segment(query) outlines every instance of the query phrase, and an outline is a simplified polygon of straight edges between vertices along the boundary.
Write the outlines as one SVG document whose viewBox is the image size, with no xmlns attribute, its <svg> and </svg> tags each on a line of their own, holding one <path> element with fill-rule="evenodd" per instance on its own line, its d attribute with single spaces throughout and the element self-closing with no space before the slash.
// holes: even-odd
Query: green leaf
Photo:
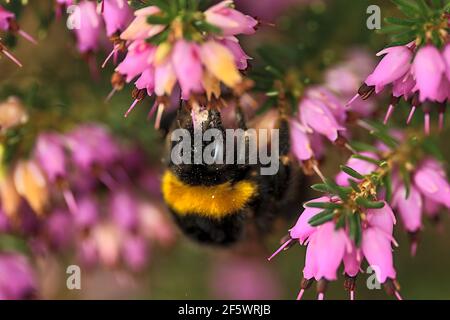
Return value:
<svg viewBox="0 0 450 320">
<path fill-rule="evenodd" d="M 406 15 L 410 17 L 416 17 L 421 15 L 421 11 L 420 10 L 415 4 L 410 1 L 412 0 L 392 0 L 393 4 L 394 2 L 400 10 L 401 11 Z"/>
<path fill-rule="evenodd" d="M 388 26 L 383 26 L 381 29 L 377 30 L 377 33 L 381 34 L 396 33 L 401 33 L 411 29 L 410 28 L 405 26 L 397 25 L 386 25 Z"/>
<path fill-rule="evenodd" d="M 325 184 L 315 184 L 311 186 L 312 189 L 319 192 L 325 193 L 329 193 L 330 190 L 328 188 Z"/>
<path fill-rule="evenodd" d="M 391 149 L 395 149 L 398 147 L 398 143 L 394 138 L 383 132 L 377 131 L 372 131 L 371 134 L 380 140 Z"/>
<path fill-rule="evenodd" d="M 343 201 L 347 200 L 349 195 L 352 191 L 352 189 L 350 188 L 346 188 L 338 186 L 332 179 L 328 179 L 328 177 L 325 181 L 325 183 L 330 190 L 335 194 L 339 196 Z"/>
<path fill-rule="evenodd" d="M 409 27 L 414 26 L 418 23 L 417 22 L 413 20 L 404 19 L 400 18 L 392 17 L 387 17 L 386 19 L 385 17 L 385 22 L 391 24 L 396 25 Z"/>
<path fill-rule="evenodd" d="M 148 15 L 146 19 L 147 23 L 151 24 L 152 25 L 168 25 L 171 21 L 172 20 L 171 17 L 164 15 L 165 16 L 157 15 Z"/>
<path fill-rule="evenodd" d="M 359 152 L 370 151 L 375 153 L 379 152 L 377 148 L 373 146 L 362 142 L 354 141 L 349 143 L 352 148 Z"/>
<path fill-rule="evenodd" d="M 329 210 L 325 210 L 312 217 L 308 222 L 309 224 L 314 227 L 318 226 L 330 221 L 334 218 L 334 212 Z"/>
<path fill-rule="evenodd" d="M 383 179 L 383 183 L 385 187 L 386 191 L 386 201 L 389 202 L 391 201 L 392 197 L 392 179 L 391 174 L 386 174 Z"/>
<path fill-rule="evenodd" d="M 168 28 L 160 33 L 146 40 L 146 41 L 155 45 L 158 45 L 167 40 L 170 33 L 170 31 Z"/>
<path fill-rule="evenodd" d="M 408 199 L 410 195 L 411 185 L 411 179 L 409 171 L 407 170 L 405 166 L 402 166 L 400 169 L 401 176 L 406 190 L 405 199 Z"/>
<path fill-rule="evenodd" d="M 336 222 L 335 227 L 336 231 L 337 230 L 344 228 L 346 225 L 346 215 L 342 214 L 338 219 Z"/>
<path fill-rule="evenodd" d="M 379 160 L 369 157 L 358 154 L 356 154 L 352 155 L 352 159 L 353 158 L 361 160 L 374 164 L 378 166 L 380 166 L 381 162 Z"/>
<path fill-rule="evenodd" d="M 3 234 L 1 235 L 0 236 L 0 251 L 5 252 L 3 251 L 14 252 L 20 252 L 24 254 L 28 254 L 29 253 L 29 249 L 27 244 L 26 241 L 19 237 L 9 234 Z"/>
<path fill-rule="evenodd" d="M 340 167 L 342 171 L 354 178 L 361 180 L 365 178 L 364 177 L 363 175 L 359 173 L 355 170 L 348 166 L 341 165 Z"/>
<path fill-rule="evenodd" d="M 359 197 L 359 198 L 356 199 L 356 203 L 360 206 L 367 209 L 380 209 L 384 207 L 385 205 L 386 204 L 382 201 L 372 201 L 368 199 Z"/>
<path fill-rule="evenodd" d="M 166 11 L 166 12 L 170 10 L 170 2 L 172 2 L 173 1 L 159 0 L 151 0 L 150 2 L 149 0 L 149 5 L 152 5 L 158 7 L 162 11 Z"/>
<path fill-rule="evenodd" d="M 194 24 L 197 29 L 202 32 L 215 34 L 218 35 L 222 33 L 222 30 L 218 27 L 211 24 L 203 20 L 196 20 Z"/>
<path fill-rule="evenodd" d="M 350 216 L 349 221 L 349 226 L 350 238 L 354 241 L 355 245 L 359 247 L 361 242 L 361 238 L 362 233 L 361 226 L 361 222 L 359 213 L 355 213 L 354 215 Z"/>
<path fill-rule="evenodd" d="M 430 14 L 431 10 L 430 8 L 425 1 L 426 0 L 415 0 L 415 1 L 418 5 L 419 9 L 421 12 L 423 16 L 428 16 Z"/>
<path fill-rule="evenodd" d="M 361 193 L 361 190 L 359 186 L 358 182 L 352 179 L 348 179 L 349 183 L 353 190 L 359 193 L 360 191 Z"/>
<path fill-rule="evenodd" d="M 306 204 L 305 202 L 305 207 L 312 208 L 327 209 L 331 210 L 338 209 L 342 208 L 342 205 L 340 204 L 328 202 L 307 202 Z"/>
</svg>

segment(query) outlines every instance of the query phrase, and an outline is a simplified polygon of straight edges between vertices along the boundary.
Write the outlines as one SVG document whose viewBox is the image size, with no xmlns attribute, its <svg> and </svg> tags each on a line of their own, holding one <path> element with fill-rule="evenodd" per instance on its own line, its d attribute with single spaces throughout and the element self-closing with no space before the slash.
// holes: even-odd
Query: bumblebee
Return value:
<svg viewBox="0 0 450 320">
<path fill-rule="evenodd" d="M 215 129 L 222 133 L 226 140 L 225 128 L 220 111 L 216 108 L 207 108 L 198 112 L 185 102 L 177 112 L 175 120 L 167 136 L 167 167 L 162 179 L 162 192 L 164 200 L 178 225 L 186 236 L 200 243 L 221 246 L 230 246 L 248 237 L 252 234 L 258 237 L 265 234 L 271 230 L 277 218 L 288 217 L 293 207 L 297 207 L 301 200 L 302 180 L 298 164 L 290 155 L 290 138 L 288 117 L 282 109 L 275 111 L 273 124 L 279 133 L 278 153 L 279 169 L 274 175 L 261 175 L 262 163 L 251 164 L 247 161 L 240 165 L 235 157 L 233 163 L 179 163 L 173 162 L 172 152 L 180 140 L 171 140 L 171 132 L 177 129 L 185 129 L 193 139 L 197 129 L 203 133 L 209 129 Z M 236 107 L 236 127 L 248 132 L 247 122 L 241 108 Z M 253 123 L 253 127 L 260 127 L 261 121 Z M 248 146 L 248 137 L 244 137 L 246 146 Z M 226 156 L 227 150 L 220 150 Z M 194 142 L 190 146 L 195 149 Z M 201 147 L 206 147 L 204 141 Z M 248 152 L 245 159 L 248 160 Z"/>
</svg>

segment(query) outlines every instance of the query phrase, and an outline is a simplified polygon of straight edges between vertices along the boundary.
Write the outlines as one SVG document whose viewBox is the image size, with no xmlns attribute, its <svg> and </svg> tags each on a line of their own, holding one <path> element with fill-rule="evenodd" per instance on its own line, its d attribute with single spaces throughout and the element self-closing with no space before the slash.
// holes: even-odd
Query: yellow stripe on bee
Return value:
<svg viewBox="0 0 450 320">
<path fill-rule="evenodd" d="M 244 208 L 257 193 L 257 187 L 253 182 L 246 180 L 240 181 L 236 183 L 227 182 L 216 186 L 194 186 L 186 184 L 178 179 L 172 172 L 166 171 L 163 177 L 162 184 L 162 191 L 165 202 L 178 214 L 182 216 L 192 214 L 218 219 L 236 213 Z"/>
</svg>

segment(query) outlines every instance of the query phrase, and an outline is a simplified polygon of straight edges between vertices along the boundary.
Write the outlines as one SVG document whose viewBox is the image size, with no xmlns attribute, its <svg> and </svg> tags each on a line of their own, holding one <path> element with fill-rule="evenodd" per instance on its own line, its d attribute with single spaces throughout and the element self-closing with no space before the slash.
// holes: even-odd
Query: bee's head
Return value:
<svg viewBox="0 0 450 320">
<path fill-rule="evenodd" d="M 193 185 L 214 185 L 223 183 L 229 181 L 239 180 L 245 173 L 248 167 L 246 164 L 237 164 L 236 142 L 232 144 L 234 152 L 226 152 L 231 149 L 227 146 L 227 135 L 223 126 L 220 112 L 216 109 L 198 108 L 190 108 L 182 107 L 178 115 L 176 122 L 176 128 L 171 132 L 170 137 L 169 167 L 183 182 Z"/>
</svg>

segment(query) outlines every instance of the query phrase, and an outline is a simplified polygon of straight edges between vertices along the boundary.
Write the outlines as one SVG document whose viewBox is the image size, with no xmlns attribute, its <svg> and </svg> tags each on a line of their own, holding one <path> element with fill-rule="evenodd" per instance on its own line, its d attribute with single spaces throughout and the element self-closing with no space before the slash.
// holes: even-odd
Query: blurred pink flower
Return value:
<svg viewBox="0 0 450 320">
<path fill-rule="evenodd" d="M 222 259 L 218 261 L 213 268 L 210 278 L 210 287 L 215 298 L 229 300 L 227 299 L 240 300 L 267 300 L 280 298 L 280 289 L 277 282 L 275 273 L 264 263 L 263 259 L 259 260 L 255 258 L 231 257 L 232 258 Z"/>
<path fill-rule="evenodd" d="M 323 102 L 317 99 L 305 98 L 300 103 L 299 107 L 299 111 L 301 122 L 304 126 L 311 130 L 327 137 L 332 142 L 336 141 L 339 135 L 339 131 L 343 131 L 346 129 L 339 124 L 333 114 Z"/>
<path fill-rule="evenodd" d="M 101 18 L 97 12 L 96 5 L 95 3 L 90 1 L 85 0 L 78 3 L 78 10 L 74 11 L 69 17 L 72 21 L 79 21 L 79 25 L 74 30 L 76 35 L 77 41 L 77 47 L 79 52 L 83 53 L 94 52 L 98 50 L 100 43 L 100 39 L 102 27 L 102 23 Z"/>
<path fill-rule="evenodd" d="M 314 157 L 314 152 L 311 146 L 310 138 L 308 137 L 307 130 L 295 119 L 290 119 L 290 133 L 292 146 L 292 150 L 297 159 L 301 161 L 305 161 L 310 159 Z"/>
<path fill-rule="evenodd" d="M 426 100 L 436 100 L 439 92 L 441 82 L 446 70 L 445 62 L 441 54 L 437 48 L 431 45 L 429 45 L 419 49 L 414 59 L 412 71 L 416 80 L 416 89 L 420 94 L 420 99 L 423 103 Z"/>
<path fill-rule="evenodd" d="M 414 233 L 418 231 L 422 228 L 422 221 L 423 203 L 421 195 L 414 185 L 410 186 L 409 196 L 407 198 L 407 192 L 406 187 L 402 184 L 401 184 L 395 188 L 395 192 L 393 196 L 392 204 L 393 208 L 397 208 L 400 215 L 406 230 L 409 232 Z"/>
<path fill-rule="evenodd" d="M 206 20 L 207 22 L 220 28 L 223 36 L 227 36 L 239 34 L 246 34 L 248 35 L 253 34 L 258 23 L 257 20 L 234 9 L 230 6 L 233 4 L 233 0 L 225 0 L 214 6 L 205 11 Z"/>
<path fill-rule="evenodd" d="M 61 137 L 56 133 L 41 133 L 38 137 L 36 142 L 34 151 L 34 155 L 39 165 L 43 170 L 50 181 L 53 182 L 60 178 L 65 178 L 67 174 L 66 161 L 66 157 L 64 147 L 64 142 Z"/>
<path fill-rule="evenodd" d="M 0 256 L 0 300 L 9 300 L 30 299 L 34 297 L 37 289 L 37 284 L 35 274 L 27 258 L 24 256 L 18 254 L 8 253 L 2 253 Z"/>
<path fill-rule="evenodd" d="M 21 36 L 25 39 L 34 44 L 37 44 L 37 41 L 30 35 L 21 29 L 16 20 L 16 18 L 15 14 L 7 10 L 1 6 L 0 7 L 0 30 L 7 31 L 19 34 Z"/>
<path fill-rule="evenodd" d="M 129 268 L 131 271 L 136 272 L 142 271 L 147 265 L 149 256 L 149 251 L 147 242 L 144 238 L 134 235 L 130 235 L 125 238 L 123 242 L 122 255 L 124 262 Z"/>
<path fill-rule="evenodd" d="M 106 28 L 107 36 L 112 36 L 118 34 L 126 28 L 132 20 L 133 12 L 126 0 L 104 0 L 102 4 L 104 6 L 102 13 Z"/>
<path fill-rule="evenodd" d="M 450 208 L 450 185 L 446 178 L 444 173 L 442 167 L 434 162 L 425 162 L 420 168 L 416 170 L 413 179 L 415 185 L 424 197 L 428 198 L 433 201 Z"/>
<path fill-rule="evenodd" d="M 130 192 L 124 189 L 119 190 L 114 190 L 110 196 L 109 203 L 109 209 L 111 213 L 112 218 L 116 225 L 120 228 L 131 231 L 137 229 L 138 219 L 137 212 L 138 208 L 136 200 Z"/>
</svg>

